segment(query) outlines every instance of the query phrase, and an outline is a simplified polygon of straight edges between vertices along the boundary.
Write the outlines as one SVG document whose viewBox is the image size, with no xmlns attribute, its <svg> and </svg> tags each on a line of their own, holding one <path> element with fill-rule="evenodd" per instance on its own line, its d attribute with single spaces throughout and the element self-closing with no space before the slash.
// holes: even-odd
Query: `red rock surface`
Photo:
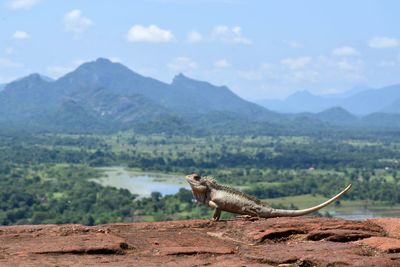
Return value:
<svg viewBox="0 0 400 267">
<path fill-rule="evenodd" d="M 285 218 L 263 219 L 253 221 L 243 219 L 215 222 L 204 220 L 195 220 L 151 223 L 120 223 L 90 227 L 79 225 L 31 225 L 0 227 L 0 266 L 204 266 L 367 266 L 400 266 L 400 219 L 378 219 L 363 221 L 348 221 L 344 220 L 312 217 L 301 217 L 297 218 Z"/>
</svg>

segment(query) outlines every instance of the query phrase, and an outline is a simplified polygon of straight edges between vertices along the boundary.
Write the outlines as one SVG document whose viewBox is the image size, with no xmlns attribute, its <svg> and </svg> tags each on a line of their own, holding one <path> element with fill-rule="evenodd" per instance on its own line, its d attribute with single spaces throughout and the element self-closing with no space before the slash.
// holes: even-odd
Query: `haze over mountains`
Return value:
<svg viewBox="0 0 400 267">
<path fill-rule="evenodd" d="M 0 127 L 5 128 L 21 128 L 31 130 L 66 132 L 106 132 L 130 129 L 140 132 L 157 132 L 201 134 L 213 133 L 238 134 L 268 133 L 312 131 L 314 129 L 327 129 L 333 126 L 400 128 L 400 115 L 378 113 L 360 118 L 341 108 L 331 108 L 320 113 L 281 114 L 247 101 L 236 95 L 225 86 L 216 86 L 206 82 L 194 80 L 181 74 L 176 75 L 171 84 L 165 83 L 149 77 L 145 77 L 118 63 L 113 63 L 107 59 L 100 58 L 95 61 L 84 63 L 75 70 L 56 80 L 49 79 L 38 74 L 33 74 L 7 84 L 0 93 Z M 338 98 L 333 102 L 325 102 L 319 97 L 303 92 L 286 99 L 296 108 L 301 111 L 301 104 L 317 110 L 329 107 L 329 103 L 341 103 L 355 113 L 360 114 L 383 110 L 397 113 L 396 101 L 400 101 L 400 93 L 398 85 L 378 90 L 366 90 L 348 97 Z"/>
<path fill-rule="evenodd" d="M 302 112 L 320 112 L 327 109 L 335 107 L 341 107 L 354 114 L 359 115 L 365 115 L 378 112 L 389 113 L 400 113 L 400 84 L 388 86 L 382 88 L 374 89 L 366 87 L 358 87 L 342 94 L 336 94 L 321 96 L 314 95 L 307 91 L 299 91 L 291 95 L 284 100 L 264 100 L 258 101 L 259 104 L 276 111 L 281 112 L 295 113 Z"/>
</svg>

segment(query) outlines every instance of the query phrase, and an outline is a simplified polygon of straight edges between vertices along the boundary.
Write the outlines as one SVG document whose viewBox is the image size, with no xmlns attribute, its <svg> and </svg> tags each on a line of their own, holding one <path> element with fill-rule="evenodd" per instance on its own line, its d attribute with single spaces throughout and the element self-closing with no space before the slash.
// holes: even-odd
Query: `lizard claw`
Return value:
<svg viewBox="0 0 400 267">
<path fill-rule="evenodd" d="M 252 216 L 248 215 L 240 215 L 236 216 L 236 218 L 249 218 Z"/>
</svg>

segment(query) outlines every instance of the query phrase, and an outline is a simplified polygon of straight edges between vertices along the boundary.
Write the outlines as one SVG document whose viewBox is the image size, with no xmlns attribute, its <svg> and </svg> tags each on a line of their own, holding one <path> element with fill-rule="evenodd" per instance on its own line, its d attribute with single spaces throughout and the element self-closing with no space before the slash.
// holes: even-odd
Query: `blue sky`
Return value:
<svg viewBox="0 0 400 267">
<path fill-rule="evenodd" d="M 168 82 L 179 72 L 199 80 L 206 80 L 218 85 L 227 85 L 236 93 L 247 99 L 282 98 L 298 90 L 308 90 L 316 94 L 325 94 L 345 91 L 360 85 L 375 87 L 400 83 L 400 1 L 337 0 L 333 1 L 302 1 L 180 0 L 116 1 L 96 0 L 2 0 L 0 4 L 0 83 L 5 83 L 22 76 L 36 72 L 56 78 L 72 70 L 83 62 L 103 57 L 123 63 L 138 73 Z"/>
</svg>

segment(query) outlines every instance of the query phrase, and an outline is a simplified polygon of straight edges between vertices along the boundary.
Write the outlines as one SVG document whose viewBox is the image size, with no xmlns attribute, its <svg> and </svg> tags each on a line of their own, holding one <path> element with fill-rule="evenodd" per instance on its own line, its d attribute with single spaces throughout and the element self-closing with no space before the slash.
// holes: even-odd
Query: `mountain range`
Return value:
<svg viewBox="0 0 400 267">
<path fill-rule="evenodd" d="M 335 107 L 316 113 L 304 112 L 296 114 L 282 114 L 245 100 L 236 95 L 227 86 L 216 86 L 206 82 L 192 79 L 182 74 L 176 75 L 171 83 L 165 83 L 150 77 L 143 76 L 118 63 L 114 63 L 107 59 L 100 58 L 94 61 L 85 63 L 73 71 L 56 80 L 37 74 L 32 74 L 5 85 L 0 92 L 0 127 L 43 131 L 66 132 L 113 132 L 121 130 L 132 129 L 138 132 L 149 133 L 161 132 L 175 134 L 264 134 L 299 133 L 310 131 L 328 129 L 335 127 L 369 127 L 400 128 L 400 115 L 394 114 L 378 113 L 363 117 L 355 116 L 343 108 Z M 293 96 L 291 101 L 303 98 L 312 99 L 316 97 L 303 92 L 297 96 Z M 397 87 L 389 87 L 383 91 L 390 93 L 387 98 L 394 99 Z M 363 102 L 368 104 L 378 104 L 384 108 L 382 101 L 370 101 L 366 95 Z M 365 90 L 348 97 L 362 96 L 371 90 Z M 392 110 L 396 110 L 395 102 L 393 102 Z M 363 109 L 360 103 L 359 109 Z"/>
<path fill-rule="evenodd" d="M 256 102 L 265 107 L 278 112 L 290 113 L 307 112 L 320 112 L 327 109 L 335 107 L 341 107 L 356 115 L 362 116 L 379 112 L 400 114 L 400 84 L 395 85 L 387 86 L 382 88 L 374 89 L 366 87 L 358 87 L 344 93 L 321 96 L 314 95 L 307 91 L 299 91 L 282 100 L 262 100 Z"/>
<path fill-rule="evenodd" d="M 174 132 L 184 132 L 203 131 L 203 123 L 207 122 L 207 128 L 220 127 L 221 122 L 234 128 L 240 129 L 240 123 L 254 123 L 258 122 L 271 123 L 280 121 L 282 115 L 270 111 L 258 105 L 244 100 L 236 95 L 225 86 L 215 86 L 206 82 L 193 80 L 181 74 L 176 76 L 170 85 L 149 77 L 145 77 L 129 69 L 121 64 L 112 62 L 107 59 L 100 58 L 95 61 L 84 63 L 75 70 L 54 81 L 45 78 L 38 74 L 33 74 L 10 83 L 6 85 L 0 93 L 0 125 L 52 131 L 88 131 L 107 130 L 112 131 L 133 128 L 141 131 Z"/>
</svg>

